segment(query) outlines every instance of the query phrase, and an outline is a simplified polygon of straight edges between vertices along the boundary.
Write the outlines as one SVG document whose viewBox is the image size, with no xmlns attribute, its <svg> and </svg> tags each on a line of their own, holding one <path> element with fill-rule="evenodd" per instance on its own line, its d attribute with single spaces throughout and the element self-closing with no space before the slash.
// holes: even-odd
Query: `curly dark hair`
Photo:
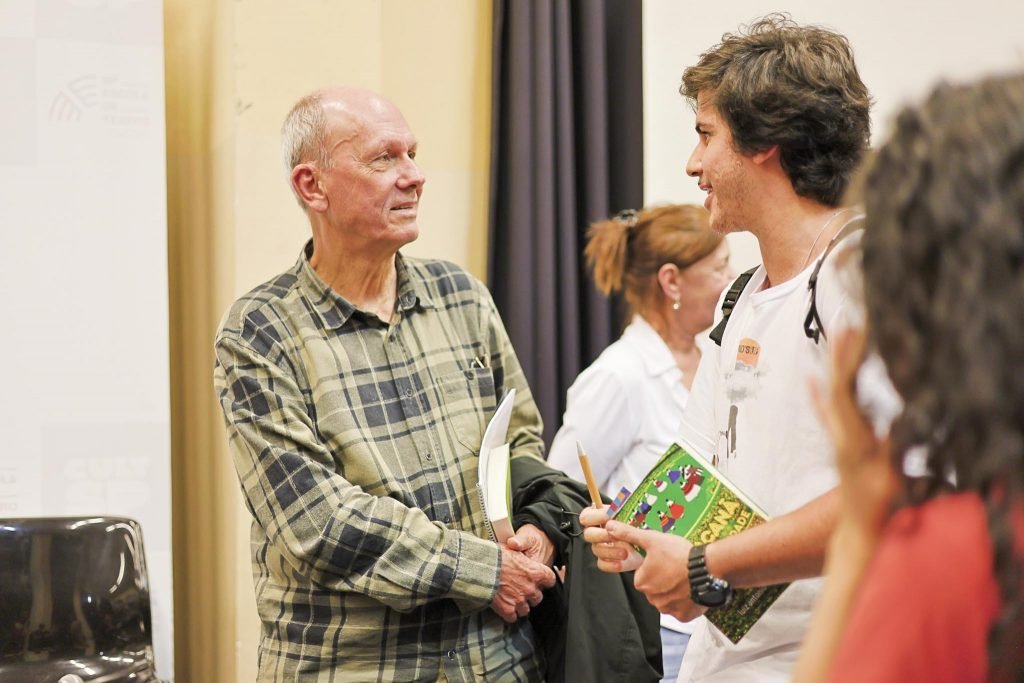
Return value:
<svg viewBox="0 0 1024 683">
<path fill-rule="evenodd" d="M 928 470 L 939 481 L 954 471 L 957 489 L 975 492 L 985 501 L 1003 607 L 989 640 L 989 660 L 994 679 L 1022 680 L 1021 644 L 1024 640 L 1024 619 L 1020 603 L 1023 557 L 1014 543 L 1013 515 L 1020 513 L 1024 491 L 1024 74 L 991 78 L 967 86 L 939 86 L 921 107 L 907 109 L 898 116 L 891 139 L 880 151 L 865 180 L 864 197 L 867 225 L 863 240 L 864 289 L 871 340 L 886 363 L 893 383 L 905 401 L 904 411 L 891 428 L 895 467 L 901 472 L 904 454 L 913 446 L 925 446 Z M 908 482 L 905 494 L 911 504 L 937 494 L 935 489 L 919 489 Z"/>
<path fill-rule="evenodd" d="M 777 13 L 761 18 L 741 32 L 723 34 L 721 42 L 702 54 L 697 64 L 684 70 L 680 92 L 696 108 L 698 94 L 710 99 L 729 126 L 738 150 L 746 155 L 779 145 L 781 164 L 797 194 L 830 206 L 838 206 L 869 142 L 871 98 L 858 73 L 849 42 L 844 36 L 821 27 L 798 25 L 786 15 Z"/>
</svg>

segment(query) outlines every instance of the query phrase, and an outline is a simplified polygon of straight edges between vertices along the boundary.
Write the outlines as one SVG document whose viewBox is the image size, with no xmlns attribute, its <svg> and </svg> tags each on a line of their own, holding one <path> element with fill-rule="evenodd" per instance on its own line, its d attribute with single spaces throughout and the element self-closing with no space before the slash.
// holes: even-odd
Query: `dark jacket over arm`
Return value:
<svg viewBox="0 0 1024 683">
<path fill-rule="evenodd" d="M 547 659 L 547 682 L 554 683 L 567 680 L 634 683 L 661 680 L 662 674 L 659 614 L 633 586 L 633 574 L 608 574 L 597 569 L 595 557 L 583 539 L 578 514 L 589 502 L 586 487 L 536 459 L 515 458 L 512 465 L 514 526 L 531 523 L 543 529 L 556 548 L 556 563 L 567 567 L 565 583 L 546 591 L 542 603 L 532 611 L 530 617 Z"/>
</svg>

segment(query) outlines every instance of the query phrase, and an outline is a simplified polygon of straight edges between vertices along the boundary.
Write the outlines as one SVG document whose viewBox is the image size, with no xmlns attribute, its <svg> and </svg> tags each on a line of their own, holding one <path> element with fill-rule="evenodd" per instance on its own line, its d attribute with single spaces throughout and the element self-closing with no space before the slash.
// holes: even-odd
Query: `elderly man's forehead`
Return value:
<svg viewBox="0 0 1024 683">
<path fill-rule="evenodd" d="M 326 117 L 335 136 L 347 138 L 361 134 L 366 134 L 373 138 L 378 133 L 386 131 L 406 137 L 412 135 L 402 114 L 394 104 L 376 94 L 365 91 L 350 97 L 330 97 L 321 100 Z"/>
</svg>

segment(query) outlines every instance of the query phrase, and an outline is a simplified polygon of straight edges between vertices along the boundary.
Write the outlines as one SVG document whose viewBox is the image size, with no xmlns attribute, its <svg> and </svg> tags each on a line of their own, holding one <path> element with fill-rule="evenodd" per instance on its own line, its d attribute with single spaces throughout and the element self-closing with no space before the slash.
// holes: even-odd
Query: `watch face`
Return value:
<svg viewBox="0 0 1024 683">
<path fill-rule="evenodd" d="M 711 608 L 721 607 L 727 604 L 731 597 L 731 589 L 726 582 L 716 579 L 712 579 L 698 595 L 694 596 L 694 601 L 703 606 Z"/>
<path fill-rule="evenodd" d="M 726 601 L 726 593 L 720 589 L 711 588 L 701 596 L 700 604 L 712 608 L 720 607 L 724 605 Z"/>
</svg>

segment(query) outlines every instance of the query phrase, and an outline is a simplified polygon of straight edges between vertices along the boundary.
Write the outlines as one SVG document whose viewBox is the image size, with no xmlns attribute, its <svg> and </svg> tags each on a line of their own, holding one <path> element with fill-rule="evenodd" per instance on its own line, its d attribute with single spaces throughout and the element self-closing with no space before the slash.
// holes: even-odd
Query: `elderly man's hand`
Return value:
<svg viewBox="0 0 1024 683">
<path fill-rule="evenodd" d="M 689 621 L 703 614 L 707 609 L 691 601 L 687 568 L 689 552 L 692 544 L 683 537 L 657 531 L 638 529 L 620 522 L 611 521 L 606 526 L 605 532 L 614 540 L 643 548 L 647 556 L 634 577 L 634 584 L 660 612 L 671 615 L 682 621 Z"/>
<path fill-rule="evenodd" d="M 597 559 L 597 566 L 600 570 L 610 573 L 616 573 L 637 570 L 642 564 L 644 559 L 630 544 L 614 540 L 608 533 L 605 526 L 610 520 L 607 514 L 607 508 L 595 508 L 591 506 L 584 509 L 580 515 L 580 521 L 584 529 L 584 538 L 591 546 L 593 552 Z"/>
<path fill-rule="evenodd" d="M 491 603 L 492 609 L 507 622 L 511 623 L 529 614 L 530 609 L 541 602 L 543 589 L 552 587 L 555 582 L 555 574 L 551 567 L 531 559 L 525 554 L 511 549 L 505 545 L 501 545 L 502 559 L 500 581 L 497 593 Z"/>
<path fill-rule="evenodd" d="M 515 535 L 506 541 L 508 548 L 512 550 L 521 552 L 534 561 L 547 566 L 551 566 L 555 558 L 555 547 L 543 531 L 533 524 L 524 524 L 517 530 Z"/>
</svg>

